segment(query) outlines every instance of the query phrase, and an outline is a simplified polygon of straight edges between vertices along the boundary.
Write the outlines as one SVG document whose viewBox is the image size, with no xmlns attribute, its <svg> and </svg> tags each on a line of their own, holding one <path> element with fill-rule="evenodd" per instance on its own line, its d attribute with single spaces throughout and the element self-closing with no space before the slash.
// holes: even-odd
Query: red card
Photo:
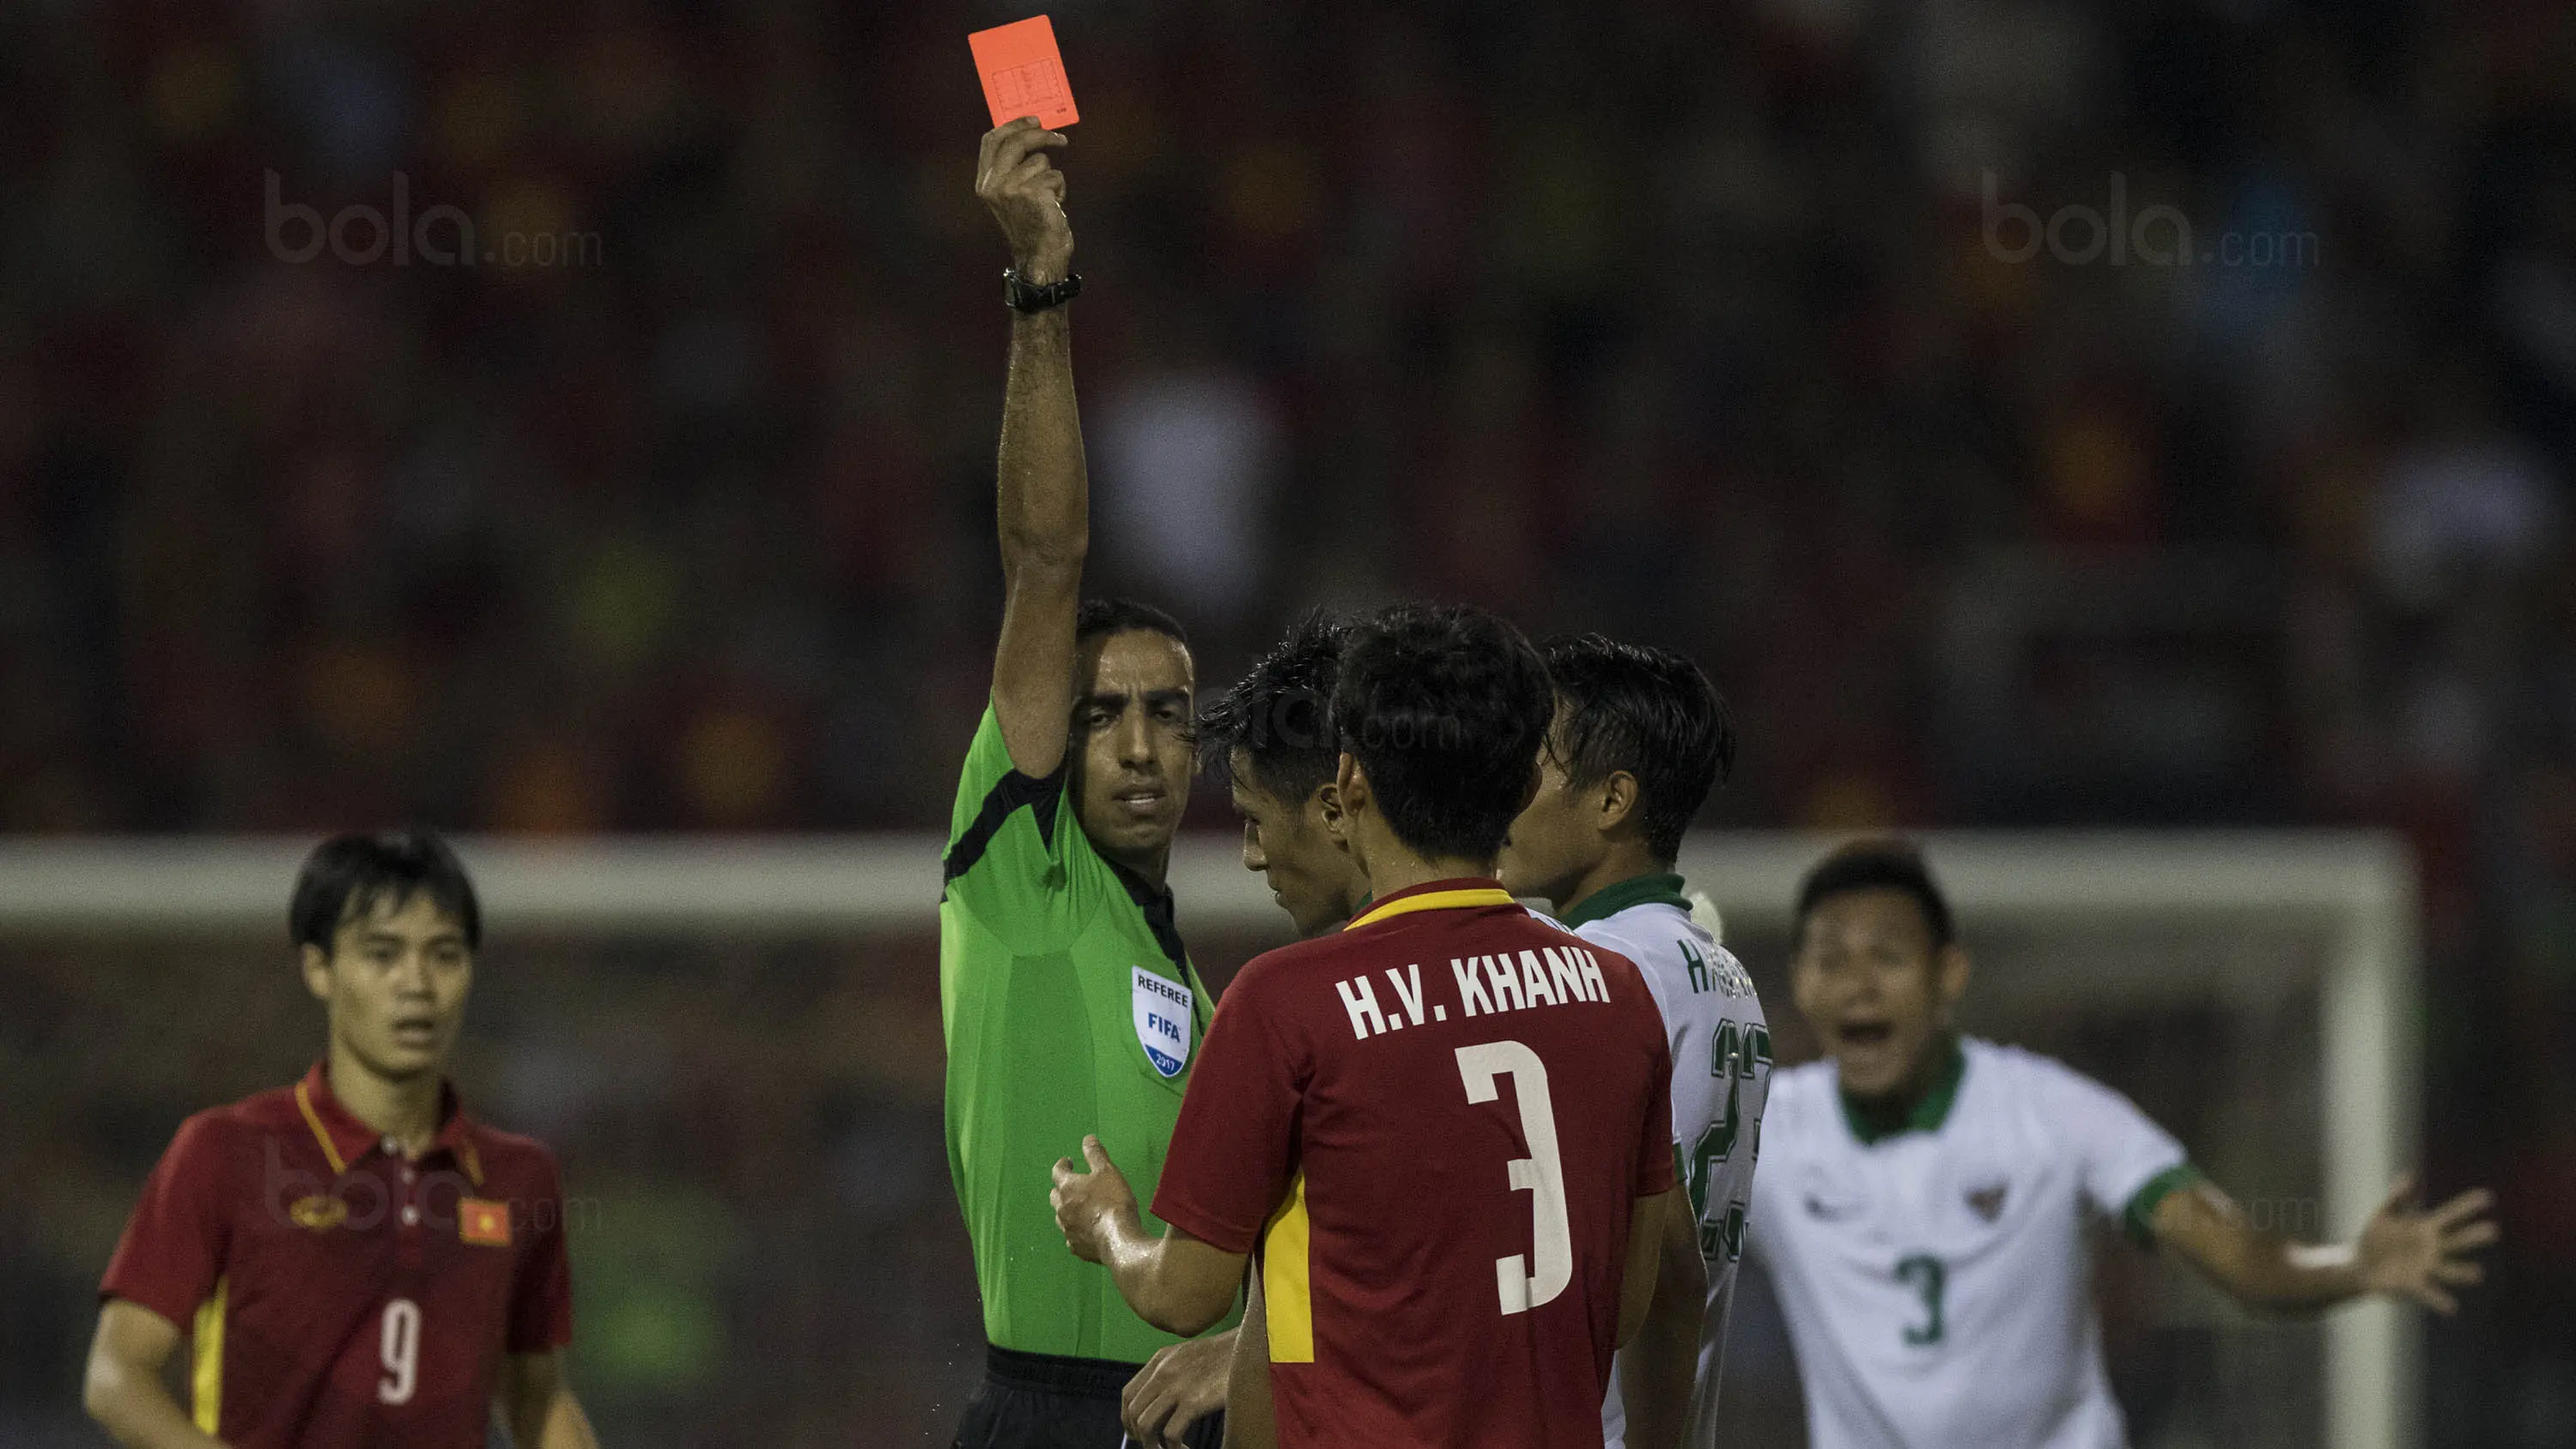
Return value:
<svg viewBox="0 0 2576 1449">
<path fill-rule="evenodd" d="M 1050 130 L 1073 124 L 1078 118 L 1049 17 L 1041 14 L 1019 22 L 969 34 L 968 40 L 979 71 L 994 126 L 1031 114 Z"/>
</svg>

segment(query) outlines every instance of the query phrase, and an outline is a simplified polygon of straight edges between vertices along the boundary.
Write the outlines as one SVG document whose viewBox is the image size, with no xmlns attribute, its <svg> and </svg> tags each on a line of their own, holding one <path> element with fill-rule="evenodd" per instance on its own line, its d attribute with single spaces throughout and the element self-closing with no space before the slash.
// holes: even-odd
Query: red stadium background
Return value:
<svg viewBox="0 0 2576 1449">
<path fill-rule="evenodd" d="M 1745 748 L 1703 824 L 1749 827 L 2369 825 L 2403 832 L 2423 871 L 2426 1170 L 2437 1187 L 2493 1184 L 2507 1235 L 2490 1284 L 2426 1339 L 2429 1445 L 2562 1445 L 2576 1429 L 2576 1053 L 2576 10 L 2540 3 L 2020 0 L 1266 5 L 1070 0 L 1053 13 L 1084 115 L 1064 160 L 1087 292 L 1075 309 L 1101 579 L 1180 613 L 1219 682 L 1298 609 L 1420 595 L 1491 605 L 1538 633 L 1596 627 L 1687 649 L 1731 697 Z M 177 6 L 102 0 L 0 8 L 0 830 L 32 836 L 322 831 L 400 821 L 526 835 L 936 828 L 979 705 L 999 599 L 989 492 L 1002 369 L 1001 244 L 968 188 L 983 113 L 963 34 L 1024 13 L 988 5 L 569 3 Z M 940 1153 L 935 955 L 929 940 L 752 944 L 711 956 L 520 936 L 499 921 L 462 1069 L 481 1112 L 556 1141 L 595 1227 L 576 1236 L 582 1388 L 611 1443 L 942 1443 L 978 1351 L 972 1280 Z M 318 1037 L 277 939 L 9 941 L 0 961 L 0 1443 L 92 1444 L 76 1394 L 96 1278 L 141 1175 L 187 1110 L 291 1078 Z M 1218 976 L 1259 942 L 1192 937 Z M 2158 1387 L 2127 1382 L 2144 1430 Z"/>
</svg>

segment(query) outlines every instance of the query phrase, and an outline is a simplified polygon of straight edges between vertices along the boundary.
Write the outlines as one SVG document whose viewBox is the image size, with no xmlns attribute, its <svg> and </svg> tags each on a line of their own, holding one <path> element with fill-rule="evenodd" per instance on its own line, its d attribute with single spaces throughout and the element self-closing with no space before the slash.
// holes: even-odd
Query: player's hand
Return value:
<svg viewBox="0 0 2576 1449">
<path fill-rule="evenodd" d="M 2482 1282 L 2484 1269 L 2465 1255 L 2498 1240 L 2498 1227 L 2488 1215 L 2495 1199 L 2484 1188 L 2463 1192 L 2430 1212 L 2413 1207 L 2414 1175 L 2406 1172 L 2364 1228 L 2355 1245 L 2355 1267 L 2367 1291 L 2406 1295 L 2445 1315 L 2455 1312 L 2458 1303 L 2446 1287 Z"/>
<path fill-rule="evenodd" d="M 1022 117 L 986 133 L 982 139 L 975 190 L 999 224 L 1011 248 L 1015 265 L 1028 280 L 1042 284 L 1062 279 L 1074 248 L 1071 228 L 1064 209 L 1065 175 L 1052 165 L 1049 153 L 1070 144 L 1065 134 L 1044 129 L 1034 117 Z"/>
<path fill-rule="evenodd" d="M 1236 1333 L 1234 1329 L 1176 1343 L 1157 1352 L 1122 1391 L 1122 1426 L 1142 1449 L 1180 1449 L 1185 1435 L 1197 1421 L 1226 1404 Z"/>
<path fill-rule="evenodd" d="M 1051 1203 L 1070 1250 L 1085 1261 L 1105 1264 L 1114 1227 L 1137 1218 L 1137 1203 L 1131 1188 L 1095 1136 L 1086 1136 L 1081 1146 L 1090 1171 L 1079 1170 L 1068 1157 L 1054 1165 Z"/>
</svg>

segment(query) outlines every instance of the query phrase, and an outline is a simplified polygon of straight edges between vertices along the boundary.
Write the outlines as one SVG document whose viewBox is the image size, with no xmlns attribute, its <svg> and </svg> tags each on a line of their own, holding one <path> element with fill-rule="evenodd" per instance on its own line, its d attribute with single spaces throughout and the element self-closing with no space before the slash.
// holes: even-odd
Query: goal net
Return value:
<svg viewBox="0 0 2576 1449">
<path fill-rule="evenodd" d="M 939 841 L 904 837 L 460 843 L 483 894 L 488 934 L 457 1072 L 470 1112 L 553 1143 L 566 1161 L 580 1331 L 574 1371 L 607 1439 L 630 1444 L 944 1444 L 981 1369 L 981 1321 L 943 1149 L 936 929 Z M 2135 1098 L 2262 1222 L 2309 1237 L 2349 1235 L 2416 1149 L 2416 1003 L 2413 879 L 2402 847 L 2375 835 L 2045 833 L 1936 836 L 1926 842 L 1977 966 L 1962 1014 L 1969 1030 L 2057 1056 Z M 72 1390 L 96 1281 L 145 1172 L 187 1112 L 292 1079 L 321 1049 L 321 1023 L 285 948 L 285 901 L 305 841 L 220 839 L 0 843 L 0 1160 L 0 1239 L 9 1306 L 0 1331 L 0 1437 L 33 1446 L 90 1442 Z M 2106 1235 L 2096 1261 L 2112 1373 L 2141 1449 L 2211 1444 L 2393 1449 L 2418 1443 L 2418 1359 L 2408 1319 L 2387 1304 L 2349 1307 L 2320 1321 L 2260 1321 Z M 1784 1064 L 1813 1051 L 1785 991 L 1786 924 L 1796 880 L 1828 844 L 1813 837 L 1710 834 L 1690 839 L 1682 870 L 1713 898 L 1766 999 Z M 1188 837 L 1173 863 L 1181 929 L 1212 984 L 1287 935 L 1284 919 L 1227 838 Z M 1795 1375 L 1775 1309 L 1749 1284 L 1728 1358 L 1727 1417 L 1744 1443 L 1802 1443 Z"/>
</svg>

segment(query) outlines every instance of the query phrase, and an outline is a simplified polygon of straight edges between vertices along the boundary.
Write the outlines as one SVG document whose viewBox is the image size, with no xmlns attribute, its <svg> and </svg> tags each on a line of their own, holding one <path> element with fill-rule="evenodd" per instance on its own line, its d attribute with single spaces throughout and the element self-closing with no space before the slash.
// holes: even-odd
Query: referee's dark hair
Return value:
<svg viewBox="0 0 2576 1449">
<path fill-rule="evenodd" d="M 1340 749 L 1331 721 L 1332 694 L 1351 626 L 1319 609 L 1304 615 L 1233 687 L 1199 716 L 1198 735 L 1201 768 L 1222 785 L 1232 779 L 1235 752 L 1241 751 L 1251 784 L 1289 804 L 1301 804 L 1334 778 Z"/>
<path fill-rule="evenodd" d="M 1105 636 L 1134 631 L 1159 633 L 1188 648 L 1189 640 L 1181 624 L 1165 611 L 1140 601 L 1122 598 L 1089 598 L 1078 603 L 1075 621 L 1075 638 L 1077 645 Z"/>
<path fill-rule="evenodd" d="M 331 955 L 339 925 L 372 912 L 380 902 L 397 910 L 417 895 L 425 895 L 440 911 L 456 920 L 470 948 L 480 948 L 479 904 L 469 875 L 445 841 L 427 829 L 413 828 L 377 833 L 347 833 L 327 839 L 310 852 L 299 873 L 290 905 L 290 931 L 296 946 L 314 946 Z"/>
<path fill-rule="evenodd" d="M 1676 860 L 1684 832 L 1712 789 L 1730 774 L 1737 745 L 1727 705 L 1705 673 L 1689 659 L 1670 650 L 1616 641 L 1596 632 L 1553 638 L 1541 650 L 1560 705 L 1560 722 L 1550 744 L 1570 783 L 1578 789 L 1592 787 L 1623 770 L 1637 781 L 1644 843 L 1666 865 Z"/>
<path fill-rule="evenodd" d="M 1499 617 L 1473 607 L 1399 605 L 1356 627 L 1344 651 L 1330 712 L 1340 750 L 1352 754 L 1367 774 L 1378 809 L 1400 842 L 1423 855 L 1489 861 L 1499 854 L 1511 823 L 1531 799 L 1537 758 L 1553 713 L 1553 697 L 1544 662 L 1519 631 Z"/>
<path fill-rule="evenodd" d="M 1931 874 L 1919 846 L 1901 839 L 1873 839 L 1852 842 L 1834 850 L 1808 872 L 1798 890 L 1792 940 L 1793 947 L 1802 942 L 1806 925 L 1813 910 L 1827 898 L 1860 890 L 1891 889 L 1907 893 L 1917 902 L 1935 955 L 1955 941 L 1954 921 L 1948 901 Z"/>
</svg>

